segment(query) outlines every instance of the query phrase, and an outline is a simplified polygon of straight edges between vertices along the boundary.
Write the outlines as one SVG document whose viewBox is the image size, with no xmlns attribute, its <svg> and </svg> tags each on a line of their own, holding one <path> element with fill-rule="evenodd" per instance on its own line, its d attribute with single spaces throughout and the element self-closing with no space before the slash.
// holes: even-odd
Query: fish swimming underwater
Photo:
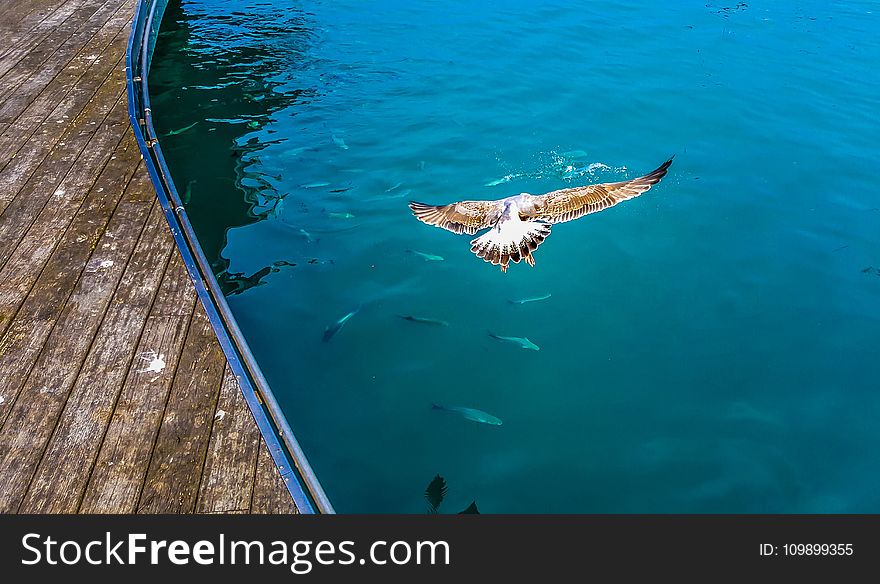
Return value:
<svg viewBox="0 0 880 584">
<path fill-rule="evenodd" d="M 191 200 L 192 194 L 192 188 L 193 184 L 197 182 L 195 179 L 193 179 L 187 182 L 183 196 L 182 195 L 181 200 L 184 204 L 188 204 Z"/>
<path fill-rule="evenodd" d="M 355 215 L 349 212 L 339 213 L 341 212 L 329 212 L 328 215 L 329 217 L 337 219 L 350 219 L 355 218 Z"/>
<path fill-rule="evenodd" d="M 448 327 L 449 323 L 443 320 L 424 317 L 420 317 L 409 315 L 396 315 L 400 318 L 412 322 L 416 323 L 434 325 Z"/>
<path fill-rule="evenodd" d="M 507 301 L 513 304 L 522 305 L 527 303 L 534 302 L 542 301 L 550 298 L 552 294 L 548 293 L 544 295 L 536 297 L 519 299 L 511 299 Z"/>
<path fill-rule="evenodd" d="M 583 150 L 572 150 L 561 153 L 564 158 L 579 159 L 587 158 L 588 154 Z"/>
<path fill-rule="evenodd" d="M 342 317 L 332 325 L 326 327 L 322 337 L 322 342 L 329 342 L 336 333 L 343 327 L 346 322 L 359 312 L 360 306 Z"/>
<path fill-rule="evenodd" d="M 412 193 L 412 189 L 407 188 L 392 193 L 391 191 L 386 191 L 387 194 L 380 195 L 375 197 L 371 197 L 368 201 L 385 201 L 395 199 L 400 199 L 406 197 Z"/>
<path fill-rule="evenodd" d="M 498 179 L 493 180 L 484 184 L 483 186 L 488 187 L 492 187 L 500 185 L 509 182 L 515 178 L 519 178 L 520 174 L 510 174 L 502 177 Z"/>
<path fill-rule="evenodd" d="M 431 254 L 409 249 L 411 250 L 406 250 L 410 253 L 412 253 L 421 257 L 427 261 L 444 261 L 444 257 L 437 255 Z"/>
<path fill-rule="evenodd" d="M 475 422 L 498 426 L 502 425 L 502 420 L 484 411 L 472 408 L 456 406 L 448 406 L 432 404 L 432 410 L 458 414 L 467 419 Z"/>
<path fill-rule="evenodd" d="M 302 153 L 306 151 L 313 149 L 311 146 L 301 146 L 303 147 L 298 147 L 291 150 L 285 152 L 286 155 L 293 156 L 297 156 Z"/>
<path fill-rule="evenodd" d="M 176 130 L 172 130 L 168 132 L 165 136 L 171 136 L 181 134 L 192 128 L 200 122 L 196 121 L 191 124 Z"/>
<path fill-rule="evenodd" d="M 319 239 L 314 237 L 314 236 L 303 228 L 299 228 L 299 233 L 304 237 L 305 237 L 308 243 L 316 243 L 320 240 Z"/>
<path fill-rule="evenodd" d="M 502 272 L 506 272 L 511 261 L 518 263 L 523 259 L 533 267 L 535 262 L 533 253 L 549 235 L 553 224 L 570 221 L 597 212 L 644 193 L 663 178 L 672 162 L 672 157 L 654 171 L 639 178 L 613 183 L 595 184 L 558 190 L 541 195 L 523 193 L 502 199 L 461 201 L 445 205 L 430 205 L 413 201 L 408 204 L 417 219 L 427 224 L 445 229 L 454 233 L 474 235 L 485 228 L 490 230 L 471 241 L 471 251 L 488 263 L 500 266 Z"/>
<path fill-rule="evenodd" d="M 491 332 L 488 332 L 490 337 L 497 340 L 517 345 L 523 349 L 538 351 L 540 348 L 526 337 L 508 337 L 496 335 Z"/>
</svg>

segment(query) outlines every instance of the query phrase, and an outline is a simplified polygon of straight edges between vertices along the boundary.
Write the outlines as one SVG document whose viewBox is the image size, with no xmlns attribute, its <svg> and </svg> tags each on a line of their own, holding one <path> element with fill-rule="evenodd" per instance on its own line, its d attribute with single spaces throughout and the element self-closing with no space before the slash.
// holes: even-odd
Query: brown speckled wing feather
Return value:
<svg viewBox="0 0 880 584">
<path fill-rule="evenodd" d="M 646 175 L 631 180 L 613 183 L 596 184 L 554 191 L 533 198 L 534 218 L 554 223 L 570 221 L 591 213 L 595 213 L 642 194 L 663 178 L 672 162 L 671 157 L 657 169 Z"/>
<path fill-rule="evenodd" d="M 429 205 L 417 202 L 410 202 L 409 206 L 417 218 L 424 223 L 442 228 L 457 234 L 467 233 L 471 235 L 476 234 L 479 230 L 490 227 L 496 222 L 500 214 L 497 203 L 493 201 L 463 201 L 440 206 Z"/>
</svg>

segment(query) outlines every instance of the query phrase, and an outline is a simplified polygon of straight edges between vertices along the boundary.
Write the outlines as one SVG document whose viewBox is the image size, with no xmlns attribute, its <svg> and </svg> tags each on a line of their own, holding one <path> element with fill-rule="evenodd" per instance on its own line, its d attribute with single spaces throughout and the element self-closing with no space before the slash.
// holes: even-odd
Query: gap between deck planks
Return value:
<svg viewBox="0 0 880 584">
<path fill-rule="evenodd" d="M 132 0 L 34 0 L 0 16 L 0 36 L 13 42 L 0 49 L 0 485 L 0 511 L 30 513 L 293 513 L 297 512 L 215 337 L 174 244 L 129 127 L 125 101 L 124 54 L 133 8 Z"/>
</svg>

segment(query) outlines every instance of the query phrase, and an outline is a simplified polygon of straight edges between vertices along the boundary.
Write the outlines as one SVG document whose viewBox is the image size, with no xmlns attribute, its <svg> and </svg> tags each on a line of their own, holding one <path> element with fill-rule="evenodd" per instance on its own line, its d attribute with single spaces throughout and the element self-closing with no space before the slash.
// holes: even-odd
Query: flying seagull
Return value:
<svg viewBox="0 0 880 584">
<path fill-rule="evenodd" d="M 621 182 L 596 184 L 558 190 L 541 195 L 523 193 L 499 200 L 463 201 L 438 206 L 410 201 L 409 206 L 419 221 L 459 234 L 475 235 L 478 231 L 489 228 L 487 232 L 471 241 L 471 251 L 488 263 L 499 266 L 506 273 L 510 261 L 517 263 L 524 260 L 533 267 L 535 262 L 533 253 L 550 233 L 552 224 L 570 221 L 602 210 L 644 193 L 663 178 L 672 162 L 672 157 L 655 170 L 641 177 Z"/>
</svg>

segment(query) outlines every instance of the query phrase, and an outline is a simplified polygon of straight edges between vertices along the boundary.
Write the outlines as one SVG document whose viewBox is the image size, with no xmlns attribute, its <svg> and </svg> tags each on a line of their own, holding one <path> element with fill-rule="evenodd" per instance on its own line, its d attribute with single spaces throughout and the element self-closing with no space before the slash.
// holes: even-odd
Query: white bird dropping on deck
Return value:
<svg viewBox="0 0 880 584">
<path fill-rule="evenodd" d="M 156 374 L 151 381 L 155 381 L 167 366 L 164 358 L 164 354 L 158 354 L 154 351 L 150 351 L 139 356 L 141 359 L 147 362 L 147 366 L 144 368 L 137 371 L 139 373 L 154 373 Z"/>
</svg>

